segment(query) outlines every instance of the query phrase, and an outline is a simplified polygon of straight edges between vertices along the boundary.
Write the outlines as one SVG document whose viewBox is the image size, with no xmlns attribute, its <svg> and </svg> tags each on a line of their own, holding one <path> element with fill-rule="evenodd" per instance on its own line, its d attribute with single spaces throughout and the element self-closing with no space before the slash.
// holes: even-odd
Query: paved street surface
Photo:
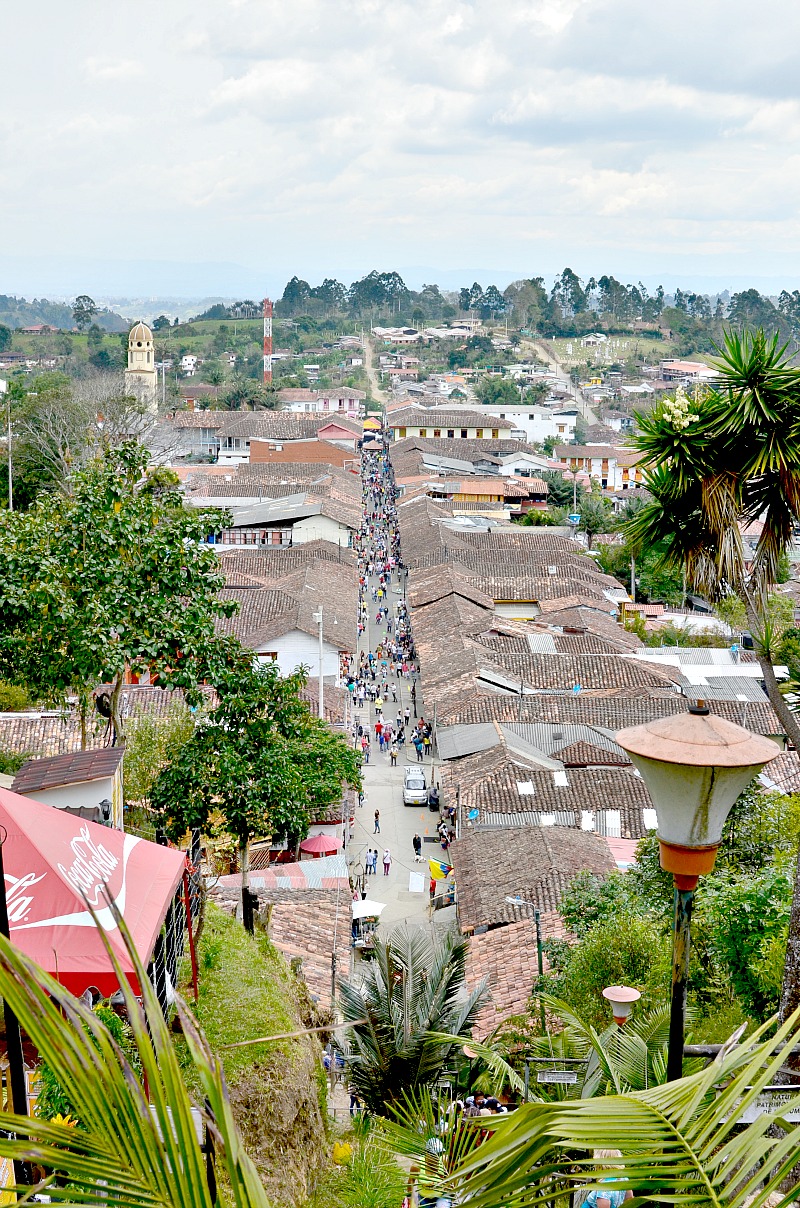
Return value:
<svg viewBox="0 0 800 1208">
<path fill-rule="evenodd" d="M 429 904 L 429 857 L 442 857 L 442 850 L 436 835 L 439 813 L 425 806 L 405 807 L 402 798 L 403 773 L 405 765 L 422 766 L 430 786 L 432 758 L 419 765 L 414 747 L 409 741 L 400 753 L 396 767 L 391 768 L 388 749 L 383 753 L 374 737 L 375 707 L 368 702 L 355 710 L 355 721 L 368 725 L 373 736 L 369 762 L 364 768 L 364 805 L 357 808 L 354 833 L 348 848 L 348 859 L 353 875 L 363 874 L 368 848 L 378 851 L 378 873 L 366 879 L 367 897 L 387 905 L 381 916 L 380 933 L 385 936 L 393 926 L 404 923 L 429 928 L 449 925 L 452 910 L 432 911 Z M 369 579 L 366 593 L 367 623 L 359 644 L 359 653 L 373 651 L 387 638 L 386 627 L 375 623 L 377 605 L 372 599 L 372 589 L 379 581 L 374 576 Z M 398 700 L 393 702 L 390 690 L 384 702 L 383 717 L 394 726 L 396 717 L 407 705 L 411 711 L 411 727 L 415 721 L 410 680 L 389 676 L 389 684 L 396 686 Z M 386 602 L 391 609 L 402 599 L 395 572 Z M 423 838 L 422 862 L 415 862 L 412 840 L 416 832 Z M 422 892 L 409 891 L 409 878 L 412 873 L 420 874 L 422 881 Z M 384 875 L 382 856 L 387 847 L 391 853 L 392 861 L 388 877 Z M 380 834 L 374 831 L 374 812 L 380 810 Z M 424 717 L 424 704 L 417 692 L 417 713 Z"/>
</svg>

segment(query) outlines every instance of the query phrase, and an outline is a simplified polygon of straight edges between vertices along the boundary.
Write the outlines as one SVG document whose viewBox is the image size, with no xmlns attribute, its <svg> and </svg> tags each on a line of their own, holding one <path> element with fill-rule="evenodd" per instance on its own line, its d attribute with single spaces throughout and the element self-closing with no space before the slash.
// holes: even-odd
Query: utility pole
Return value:
<svg viewBox="0 0 800 1208">
<path fill-rule="evenodd" d="M 324 701 L 323 678 L 323 660 L 324 656 L 323 643 L 323 607 L 321 604 L 317 613 L 313 613 L 313 619 L 318 625 L 319 647 L 319 678 L 318 701 L 318 716 L 320 720 L 324 719 Z"/>
<path fill-rule="evenodd" d="M 12 465 L 12 438 L 11 405 L 10 394 L 8 390 L 8 383 L 5 379 L 0 379 L 0 394 L 5 394 L 6 398 L 7 438 L 8 480 L 8 505 L 9 511 L 13 511 Z"/>
</svg>

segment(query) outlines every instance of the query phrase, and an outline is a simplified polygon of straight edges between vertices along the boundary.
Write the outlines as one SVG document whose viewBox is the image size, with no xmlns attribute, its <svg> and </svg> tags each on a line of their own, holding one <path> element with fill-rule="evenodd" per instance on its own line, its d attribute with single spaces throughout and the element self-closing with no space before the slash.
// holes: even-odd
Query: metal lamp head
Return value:
<svg viewBox="0 0 800 1208">
<path fill-rule="evenodd" d="M 678 876 L 696 880 L 697 876 L 712 869 L 726 818 L 738 796 L 764 765 L 781 753 L 777 744 L 709 712 L 701 700 L 687 712 L 621 731 L 616 738 L 646 782 L 657 813 L 662 867 Z"/>
<path fill-rule="evenodd" d="M 603 989 L 602 994 L 607 1000 L 611 1006 L 613 1018 L 619 1027 L 623 1027 L 632 1012 L 633 1004 L 641 998 L 641 993 L 634 988 L 625 986 L 611 986 Z"/>
</svg>

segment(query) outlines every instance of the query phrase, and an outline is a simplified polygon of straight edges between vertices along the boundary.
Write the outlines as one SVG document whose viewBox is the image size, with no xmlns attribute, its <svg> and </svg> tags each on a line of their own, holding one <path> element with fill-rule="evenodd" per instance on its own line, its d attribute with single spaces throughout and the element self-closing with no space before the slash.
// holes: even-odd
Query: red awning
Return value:
<svg viewBox="0 0 800 1208">
<path fill-rule="evenodd" d="M 334 836 L 322 834 L 318 834 L 302 841 L 300 845 L 300 851 L 321 854 L 330 854 L 336 852 L 344 844 L 341 838 Z"/>
<path fill-rule="evenodd" d="M 168 908 L 186 866 L 186 854 L 79 818 L 63 811 L 0 788 L 0 824 L 7 833 L 3 853 L 11 942 L 76 995 L 95 985 L 105 997 L 117 990 L 119 984 L 97 928 L 86 906 L 87 901 L 95 911 L 135 991 L 140 991 L 130 960 L 108 904 L 109 897 L 118 905 L 142 962 L 147 965 Z"/>
</svg>

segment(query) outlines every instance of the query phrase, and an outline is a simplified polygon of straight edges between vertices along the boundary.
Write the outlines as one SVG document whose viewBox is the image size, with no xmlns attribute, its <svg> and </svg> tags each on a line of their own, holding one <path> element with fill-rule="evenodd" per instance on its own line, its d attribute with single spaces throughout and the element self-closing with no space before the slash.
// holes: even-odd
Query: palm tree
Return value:
<svg viewBox="0 0 800 1208">
<path fill-rule="evenodd" d="M 735 593 L 742 599 L 769 700 L 789 739 L 800 750 L 800 722 L 779 690 L 772 663 L 780 635 L 766 608 L 767 594 L 776 582 L 779 562 L 791 543 L 794 527 L 800 520 L 800 370 L 789 363 L 776 335 L 771 340 L 761 331 L 728 334 L 718 362 L 720 377 L 716 387 L 691 400 L 680 391 L 647 415 L 639 414 L 635 446 L 643 453 L 643 482 L 652 498 L 627 524 L 627 537 L 634 550 L 659 548 L 663 564 L 683 570 L 688 582 L 713 601 Z M 800 855 L 799 851 L 781 1010 L 783 1018 L 800 1003 Z M 747 564 L 740 526 L 758 520 L 762 525 L 750 569 Z"/>
<path fill-rule="evenodd" d="M 190 1013 L 177 1001 L 189 1061 L 194 1065 L 205 1101 L 202 1116 L 213 1132 L 216 1154 L 214 1161 L 201 1151 L 195 1132 L 191 1101 L 169 1029 L 144 969 L 128 937 L 128 948 L 143 995 L 143 1007 L 133 994 L 111 948 L 106 945 L 123 990 L 132 1033 L 141 1063 L 141 1075 L 133 1069 L 98 1016 L 0 936 L 0 998 L 12 1009 L 34 1047 L 56 1075 L 79 1122 L 59 1119 L 49 1120 L 0 1112 L 0 1156 L 44 1170 L 45 1176 L 33 1190 L 46 1193 L 54 1203 L 111 1203 L 135 1208 L 213 1208 L 218 1202 L 208 1172 L 216 1166 L 230 1191 L 230 1202 L 240 1208 L 268 1208 L 267 1198 L 235 1124 L 220 1062 L 214 1057 Z M 121 918 L 116 922 L 126 934 Z"/>
<path fill-rule="evenodd" d="M 598 1188 L 604 1179 L 614 1178 L 618 1189 L 631 1188 L 637 1197 L 668 1203 L 691 1202 L 701 1208 L 762 1208 L 795 1166 L 800 1145 L 800 1127 L 777 1115 L 757 1114 L 764 1087 L 770 1085 L 798 1039 L 799 1011 L 770 1039 L 764 1040 L 775 1024 L 771 1020 L 741 1046 L 733 1048 L 698 1073 L 646 1090 L 620 1095 L 527 1105 L 508 1115 L 480 1120 L 479 1129 L 490 1131 L 490 1137 L 463 1157 L 450 1178 L 450 1193 L 468 1198 L 472 1208 L 529 1208 L 559 1200 L 568 1206 L 570 1192 L 577 1186 Z M 615 1148 L 623 1154 L 610 1169 L 598 1169 L 591 1151 Z M 780 1200 L 780 1208 L 795 1201 L 796 1187 Z M 745 1127 L 738 1121 L 755 1116 Z"/>
<path fill-rule="evenodd" d="M 366 968 L 360 985 L 346 980 L 340 984 L 340 1006 L 345 1024 L 349 1024 L 349 1079 L 369 1111 L 381 1116 L 409 1090 L 434 1084 L 461 1040 L 467 1040 L 485 995 L 484 983 L 467 993 L 465 979 L 467 940 L 451 931 L 435 941 L 419 928 L 396 928 L 385 941 L 376 940 L 373 958 Z"/>
<path fill-rule="evenodd" d="M 598 493 L 586 494 L 580 505 L 580 521 L 578 525 L 579 530 L 586 533 L 588 548 L 591 551 L 593 539 L 597 534 L 607 532 L 612 525 L 612 513 L 610 505 L 607 499 Z"/>
<path fill-rule="evenodd" d="M 559 1017 L 564 1026 L 560 1032 L 532 1038 L 526 1044 L 526 1055 L 552 1059 L 555 1066 L 563 1058 L 582 1058 L 586 1062 L 582 1075 L 575 1084 L 536 1085 L 537 1098 L 552 1100 L 583 1098 L 645 1090 L 665 1082 L 669 1031 L 669 1009 L 667 1005 L 633 1016 L 622 1030 L 614 1023 L 599 1033 L 565 1002 L 551 996 L 541 995 L 548 1012 Z M 690 1060 L 684 1062 L 684 1069 L 691 1072 L 693 1067 Z"/>
</svg>

